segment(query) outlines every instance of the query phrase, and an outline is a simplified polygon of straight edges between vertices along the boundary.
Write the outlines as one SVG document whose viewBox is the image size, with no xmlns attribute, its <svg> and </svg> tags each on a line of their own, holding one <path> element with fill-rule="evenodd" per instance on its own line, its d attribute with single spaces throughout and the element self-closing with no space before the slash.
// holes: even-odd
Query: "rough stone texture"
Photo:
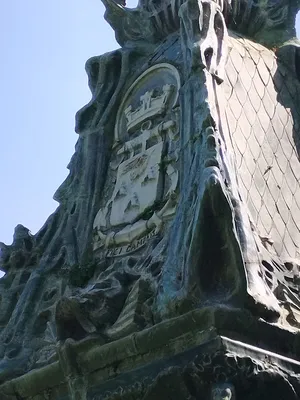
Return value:
<svg viewBox="0 0 300 400">
<path fill-rule="evenodd" d="M 299 337 L 300 315 L 299 287 L 300 205 L 299 170 L 299 49 L 293 39 L 294 27 L 291 23 L 297 11 L 296 3 L 260 4 L 240 1 L 226 2 L 196 1 L 142 2 L 133 11 L 111 0 L 105 0 L 106 18 L 115 30 L 121 49 L 89 60 L 86 66 L 92 98 L 76 115 L 76 130 L 79 135 L 75 153 L 69 165 L 70 174 L 54 195 L 60 206 L 34 237 L 24 226 L 17 225 L 12 246 L 1 244 L 0 267 L 7 273 L 0 281 L 0 399 L 60 400 L 133 399 L 224 399 L 299 398 Z M 227 25 L 252 39 L 227 31 Z M 272 47 L 276 36 L 276 49 L 263 47 L 258 41 Z"/>
</svg>

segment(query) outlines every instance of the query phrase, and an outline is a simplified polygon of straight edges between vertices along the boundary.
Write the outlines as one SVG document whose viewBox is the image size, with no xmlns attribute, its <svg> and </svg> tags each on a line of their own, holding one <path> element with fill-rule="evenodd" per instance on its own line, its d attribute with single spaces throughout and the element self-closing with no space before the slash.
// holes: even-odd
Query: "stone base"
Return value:
<svg viewBox="0 0 300 400">
<path fill-rule="evenodd" d="M 60 400 L 74 399 L 79 400 L 115 400 L 119 399 L 142 400 L 170 399 L 174 400 L 197 399 L 282 399 L 287 400 L 300 398 L 300 362 L 295 360 L 299 351 L 299 335 L 255 319 L 245 311 L 222 308 L 207 308 L 199 310 L 195 310 L 181 316 L 160 323 L 148 329 L 104 345 L 100 343 L 100 339 L 96 337 L 77 342 L 70 340 L 58 344 L 57 349 L 60 360 L 46 367 L 31 372 L 4 384 L 0 387 L 1 399 Z M 268 347 L 267 343 L 272 343 L 273 349 Z"/>
</svg>

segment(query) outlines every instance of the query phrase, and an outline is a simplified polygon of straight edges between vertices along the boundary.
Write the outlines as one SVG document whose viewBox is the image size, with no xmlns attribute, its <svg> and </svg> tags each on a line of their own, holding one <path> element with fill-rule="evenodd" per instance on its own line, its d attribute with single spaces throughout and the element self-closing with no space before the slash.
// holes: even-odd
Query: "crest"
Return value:
<svg viewBox="0 0 300 400">
<path fill-rule="evenodd" d="M 160 195 L 159 191 L 160 165 L 162 155 L 163 143 L 161 142 L 138 154 L 120 164 L 118 169 L 117 180 L 114 191 L 110 219 L 111 226 L 116 226 L 125 223 L 131 223 L 139 217 L 148 208 L 154 205 L 155 201 L 159 199 Z"/>
<path fill-rule="evenodd" d="M 94 249 L 102 248 L 107 249 L 105 256 L 113 256 L 123 254 L 139 247 L 138 242 L 144 245 L 143 237 L 151 237 L 156 233 L 161 230 L 165 222 L 174 214 L 176 203 L 176 192 L 178 181 L 176 144 L 178 133 L 178 108 L 177 103 L 180 84 L 179 75 L 174 66 L 167 64 L 158 64 L 146 71 L 133 83 L 126 93 L 117 115 L 115 130 L 115 138 L 110 166 L 110 177 L 107 183 L 107 193 L 111 194 L 106 198 L 95 219 L 94 226 L 95 237 Z"/>
</svg>

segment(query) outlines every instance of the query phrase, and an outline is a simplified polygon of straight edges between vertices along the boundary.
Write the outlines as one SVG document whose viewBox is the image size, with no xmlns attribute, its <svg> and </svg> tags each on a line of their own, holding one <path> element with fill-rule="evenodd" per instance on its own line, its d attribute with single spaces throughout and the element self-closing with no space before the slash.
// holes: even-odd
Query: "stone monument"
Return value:
<svg viewBox="0 0 300 400">
<path fill-rule="evenodd" d="M 20 224 L 16 227 L 12 246 L 1 243 L 0 269 L 6 273 L 0 282 L 0 400 L 100 400 L 293 399 L 300 399 L 300 247 L 300 48 L 295 36 L 295 17 L 299 7 L 298 0 L 141 0 L 137 8 L 129 9 L 122 1 L 103 0 L 106 10 L 105 17 L 114 30 L 121 49 L 88 60 L 86 67 L 93 99 L 76 114 L 76 131 L 79 135 L 67 178 L 54 195 L 60 205 L 35 236 Z"/>
</svg>

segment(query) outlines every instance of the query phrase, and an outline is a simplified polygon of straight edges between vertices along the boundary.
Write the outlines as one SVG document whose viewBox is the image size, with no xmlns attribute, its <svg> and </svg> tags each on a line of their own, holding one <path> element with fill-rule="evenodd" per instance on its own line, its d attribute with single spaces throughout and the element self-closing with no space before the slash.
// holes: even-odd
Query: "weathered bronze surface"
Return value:
<svg viewBox="0 0 300 400">
<path fill-rule="evenodd" d="M 76 114 L 76 131 L 79 136 L 74 155 L 69 165 L 70 174 L 54 195 L 60 205 L 35 236 L 21 225 L 16 227 L 12 246 L 0 244 L 0 268 L 7 273 L 0 281 L 0 399 L 60 400 L 175 399 L 298 399 L 300 395 L 299 333 L 300 323 L 299 271 L 300 265 L 300 139 L 300 84 L 299 45 L 295 35 L 294 22 L 298 7 L 297 1 L 278 2 L 181 0 L 142 1 L 134 10 L 112 0 L 103 0 L 106 7 L 105 17 L 115 31 L 121 49 L 88 60 L 86 67 L 93 99 Z"/>
</svg>

